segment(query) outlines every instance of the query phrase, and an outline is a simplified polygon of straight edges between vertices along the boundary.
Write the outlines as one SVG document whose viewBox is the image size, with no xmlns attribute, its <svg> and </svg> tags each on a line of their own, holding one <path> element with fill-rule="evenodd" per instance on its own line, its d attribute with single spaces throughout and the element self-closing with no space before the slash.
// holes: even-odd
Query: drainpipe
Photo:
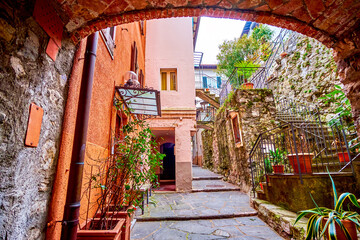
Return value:
<svg viewBox="0 0 360 240">
<path fill-rule="evenodd" d="M 79 221 L 80 202 L 83 171 L 87 135 L 90 105 L 92 92 L 94 71 L 95 67 L 96 55 L 98 39 L 98 32 L 92 34 L 87 38 L 87 42 L 82 76 L 77 113 L 73 146 L 67 191 L 66 202 L 64 210 L 64 216 L 62 224 L 61 240 L 76 240 Z"/>
</svg>

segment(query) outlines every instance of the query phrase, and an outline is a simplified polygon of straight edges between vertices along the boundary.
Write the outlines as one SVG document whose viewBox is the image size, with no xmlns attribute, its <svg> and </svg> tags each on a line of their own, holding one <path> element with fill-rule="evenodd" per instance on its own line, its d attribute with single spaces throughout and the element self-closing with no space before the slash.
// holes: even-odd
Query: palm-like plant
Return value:
<svg viewBox="0 0 360 240">
<path fill-rule="evenodd" d="M 357 212 L 349 211 L 344 211 L 343 205 L 346 199 L 349 199 L 352 204 L 360 209 L 360 206 L 354 194 L 347 192 L 342 194 L 338 197 L 334 182 L 330 174 L 329 174 L 332 184 L 334 199 L 334 209 L 330 209 L 325 207 L 318 207 L 311 194 L 310 195 L 312 199 L 315 204 L 316 208 L 300 211 L 298 216 L 294 224 L 295 225 L 300 219 L 309 214 L 312 214 L 309 219 L 307 225 L 307 230 L 306 240 L 316 239 L 320 239 L 326 232 L 331 240 L 337 240 L 336 225 L 338 225 L 341 230 L 345 235 L 346 239 L 351 240 L 351 235 L 342 222 L 342 220 L 348 220 L 352 222 L 356 225 L 356 228 L 360 229 L 360 216 Z M 326 221 L 325 226 L 322 222 Z"/>
<path fill-rule="evenodd" d="M 280 165 L 284 164 L 285 154 L 284 152 L 277 148 L 275 151 L 269 150 L 270 155 L 270 159 L 271 159 L 274 165 Z"/>
</svg>

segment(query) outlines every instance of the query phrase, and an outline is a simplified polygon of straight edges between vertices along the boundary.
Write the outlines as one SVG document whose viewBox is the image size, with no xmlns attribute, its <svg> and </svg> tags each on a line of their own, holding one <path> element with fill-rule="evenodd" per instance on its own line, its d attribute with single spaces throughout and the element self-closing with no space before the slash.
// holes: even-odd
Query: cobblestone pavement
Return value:
<svg viewBox="0 0 360 240">
<path fill-rule="evenodd" d="M 145 210 L 144 216 L 139 209 L 136 214 L 137 221 L 131 233 L 131 240 L 149 239 L 160 240 L 164 239 L 168 240 L 187 239 L 231 239 L 252 240 L 263 239 L 280 240 L 282 238 L 256 216 L 256 211 L 250 207 L 248 195 L 237 191 L 237 187 L 231 184 L 222 181 L 220 176 L 207 170 L 197 167 L 193 167 L 193 188 L 198 192 L 186 193 L 154 193 L 150 200 L 156 202 L 156 207 L 150 204 Z M 225 191 L 219 191 L 219 188 L 225 189 Z"/>
</svg>

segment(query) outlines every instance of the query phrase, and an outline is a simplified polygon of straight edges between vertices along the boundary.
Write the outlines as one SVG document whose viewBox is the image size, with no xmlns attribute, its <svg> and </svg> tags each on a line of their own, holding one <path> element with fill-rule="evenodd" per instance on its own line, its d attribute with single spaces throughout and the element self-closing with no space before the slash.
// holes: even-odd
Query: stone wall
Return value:
<svg viewBox="0 0 360 240">
<path fill-rule="evenodd" d="M 218 110 L 214 124 L 213 130 L 206 130 L 202 132 L 203 146 L 203 152 L 204 166 L 214 171 L 223 175 L 228 181 L 238 185 L 245 192 L 249 192 L 251 188 L 251 176 L 248 159 L 248 155 L 259 133 L 272 128 L 275 126 L 274 118 L 275 110 L 274 102 L 271 90 L 263 89 L 255 89 L 251 90 L 237 90 L 232 94 L 230 94 L 228 99 L 224 105 Z M 243 146 L 236 147 L 232 128 L 230 114 L 236 112 L 239 114 L 243 140 Z"/>
<path fill-rule="evenodd" d="M 285 45 L 285 50 L 274 62 L 269 74 L 269 88 L 273 90 L 275 98 L 286 97 L 298 102 L 304 102 L 308 105 L 313 106 L 318 105 L 327 121 L 332 116 L 336 105 L 325 104 L 324 101 L 318 98 L 334 90 L 334 84 L 340 84 L 340 80 L 336 71 L 337 67 L 333 57 L 333 51 L 314 39 L 304 36 L 300 34 L 296 34 L 293 41 L 287 41 Z"/>
<path fill-rule="evenodd" d="M 311 193 L 318 206 L 323 207 L 333 208 L 334 201 L 331 181 L 327 173 L 321 174 L 302 175 L 303 180 L 303 184 L 302 184 L 298 175 L 269 175 L 270 184 L 267 186 L 265 183 L 263 187 L 264 188 L 265 198 L 263 199 L 291 211 L 296 212 L 307 209 L 311 209 L 315 207 L 309 193 Z M 345 192 L 353 193 L 358 197 L 358 192 L 359 188 L 356 184 L 356 178 L 350 173 L 342 173 L 338 174 L 331 174 L 334 181 L 338 195 Z"/>
<path fill-rule="evenodd" d="M 29 12 L 33 7 L 29 2 L 20 4 L 7 1 L 9 5 L 2 8 L 0 34 L 0 137 L 0 239 L 18 240 L 43 239 L 46 226 L 46 220 L 50 195 L 57 162 L 59 143 L 69 75 L 71 69 L 75 47 L 65 36 L 60 51 L 55 62 L 46 55 L 45 51 L 49 37 L 34 20 Z M 37 148 L 25 147 L 24 142 L 28 119 L 29 107 L 32 102 L 43 108 L 44 112 L 39 143 Z"/>
</svg>

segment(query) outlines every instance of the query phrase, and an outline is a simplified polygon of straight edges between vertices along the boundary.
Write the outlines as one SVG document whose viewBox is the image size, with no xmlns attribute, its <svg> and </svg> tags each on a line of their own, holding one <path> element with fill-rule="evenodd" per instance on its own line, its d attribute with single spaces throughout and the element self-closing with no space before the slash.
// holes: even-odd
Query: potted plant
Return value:
<svg viewBox="0 0 360 240">
<path fill-rule="evenodd" d="M 270 157 L 273 163 L 273 165 L 272 167 L 275 174 L 283 174 L 284 172 L 284 161 L 285 159 L 284 152 L 277 148 L 275 151 L 270 150 L 269 153 L 270 153 Z"/>
<path fill-rule="evenodd" d="M 121 239 L 127 240 L 130 239 L 130 227 L 133 214 L 137 207 L 142 207 L 142 195 L 141 188 L 147 184 L 157 185 L 157 176 L 155 172 L 158 167 L 161 167 L 161 162 L 164 156 L 157 149 L 158 145 L 154 140 L 154 136 L 145 121 L 139 118 L 132 117 L 129 111 L 122 110 L 127 116 L 127 121 L 117 128 L 119 132 L 115 134 L 114 140 L 112 144 L 113 149 L 107 161 L 100 160 L 103 164 L 98 173 L 94 174 L 90 177 L 89 190 L 97 191 L 99 196 L 94 204 L 97 206 L 94 217 L 79 231 L 81 236 L 85 237 L 85 233 L 92 234 L 87 230 L 101 230 L 109 231 L 113 226 L 112 222 L 117 221 L 124 220 L 122 228 Z M 109 236 L 105 239 L 116 239 L 118 238 Z M 90 213 L 92 209 L 88 208 L 87 212 Z"/>
<path fill-rule="evenodd" d="M 265 158 L 264 160 L 265 168 L 265 172 L 266 180 L 269 184 L 270 181 L 269 180 L 268 174 L 274 173 L 273 172 L 273 170 L 270 159 L 269 158 Z"/>
<path fill-rule="evenodd" d="M 330 209 L 325 207 L 318 207 L 311 194 L 310 195 L 316 207 L 312 209 L 300 211 L 294 225 L 302 218 L 307 215 L 311 215 L 307 223 L 307 231 L 306 240 L 315 239 L 321 239 L 324 235 L 326 239 L 349 240 L 353 240 L 357 239 L 357 233 L 356 228 L 360 229 L 360 216 L 357 212 L 344 210 L 344 206 L 343 205 L 346 199 L 350 200 L 351 203 L 358 208 L 360 208 L 360 206 L 354 194 L 346 192 L 342 194 L 338 197 L 334 182 L 330 174 L 329 174 L 331 181 L 333 190 L 334 200 L 334 209 Z"/>
<path fill-rule="evenodd" d="M 301 153 L 295 154 L 297 153 L 293 154 L 288 154 L 287 156 L 295 174 L 299 174 L 299 167 L 300 165 L 300 170 L 302 174 L 311 174 L 312 172 L 312 160 L 314 156 L 314 154 L 312 153 Z M 298 158 L 299 160 L 299 165 L 298 162 Z"/>
<path fill-rule="evenodd" d="M 236 80 L 238 82 L 234 82 L 234 79 L 232 83 L 233 84 L 235 84 L 239 89 L 239 87 L 242 89 L 252 89 L 254 88 L 254 84 L 250 82 L 248 82 L 248 78 L 249 80 L 253 74 L 254 73 L 257 71 L 260 66 L 259 64 L 256 64 L 251 61 L 240 61 L 234 64 L 234 65 L 236 68 L 237 77 Z"/>
<path fill-rule="evenodd" d="M 301 171 L 301 174 L 311 174 L 312 172 L 312 161 L 314 157 L 311 147 L 306 141 L 307 138 L 305 133 L 298 129 L 296 130 L 290 130 L 289 135 L 291 138 L 295 137 L 296 145 L 293 139 L 290 140 L 291 142 L 290 146 L 289 146 L 291 154 L 286 155 L 289 161 L 289 162 L 292 167 L 295 174 L 299 174 Z M 299 168 L 300 166 L 300 170 L 299 172 Z"/>
</svg>

